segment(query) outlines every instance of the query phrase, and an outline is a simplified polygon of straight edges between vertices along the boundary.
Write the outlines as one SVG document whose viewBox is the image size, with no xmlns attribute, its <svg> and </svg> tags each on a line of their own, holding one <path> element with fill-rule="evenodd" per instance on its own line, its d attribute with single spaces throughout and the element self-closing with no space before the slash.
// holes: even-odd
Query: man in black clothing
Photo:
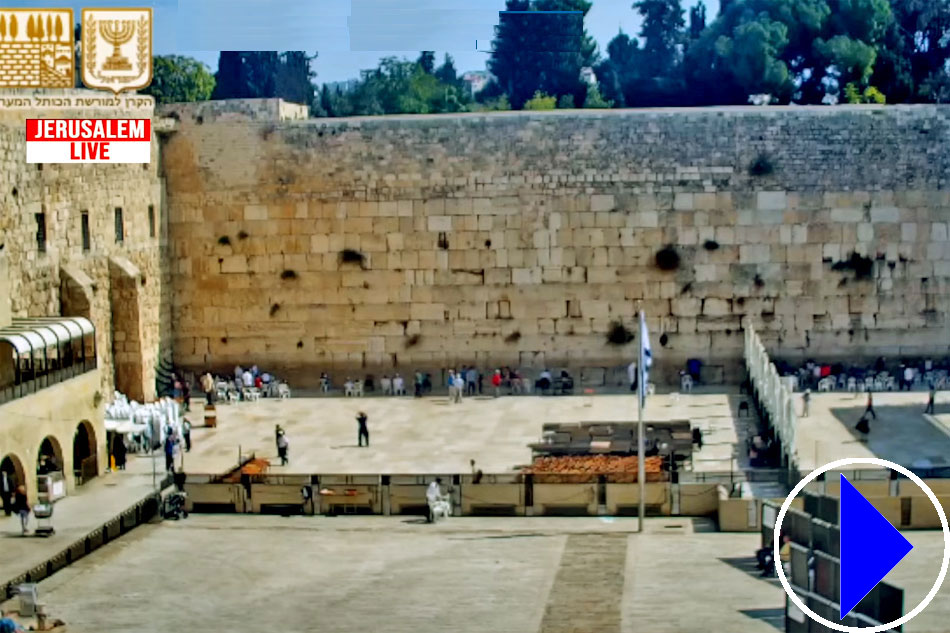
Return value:
<svg viewBox="0 0 950 633">
<path fill-rule="evenodd" d="M 361 448 L 363 445 L 363 441 L 365 438 L 365 446 L 369 448 L 369 432 L 367 426 L 367 422 L 368 418 L 365 412 L 360 411 L 356 418 L 358 423 L 358 444 Z"/>
<path fill-rule="evenodd" d="M 928 402 L 924 413 L 934 415 L 935 395 L 935 385 L 932 380 L 929 385 L 929 391 Z"/>
<path fill-rule="evenodd" d="M 873 416 L 876 421 L 876 413 L 873 406 L 873 398 L 872 393 L 869 389 L 867 400 L 867 405 L 863 417 Z"/>
</svg>

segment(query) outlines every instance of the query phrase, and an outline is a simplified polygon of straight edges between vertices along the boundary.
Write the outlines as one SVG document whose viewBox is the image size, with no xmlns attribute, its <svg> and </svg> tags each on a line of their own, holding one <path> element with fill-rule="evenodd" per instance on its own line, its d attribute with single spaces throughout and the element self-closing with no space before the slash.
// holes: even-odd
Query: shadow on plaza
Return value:
<svg viewBox="0 0 950 633">
<path fill-rule="evenodd" d="M 921 403 L 910 405 L 874 405 L 875 416 L 869 416 L 869 432 L 865 435 L 854 428 L 866 410 L 866 397 L 862 394 L 856 398 L 854 407 L 842 407 L 830 409 L 832 414 L 838 422 L 846 427 L 855 443 L 861 443 L 877 457 L 909 467 L 928 469 L 950 467 L 950 462 L 946 457 L 950 452 L 950 432 L 930 416 L 925 415 L 926 395 L 922 394 Z M 950 404 L 936 405 L 934 415 L 944 415 L 950 413 Z"/>
<path fill-rule="evenodd" d="M 763 576 L 762 570 L 758 568 L 755 556 L 746 557 L 731 557 L 719 558 L 720 561 L 749 576 L 754 577 L 781 590 L 781 584 L 775 575 Z M 780 631 L 785 631 L 785 613 L 784 608 L 761 608 L 759 609 L 743 609 L 737 610 L 747 617 L 765 622 Z"/>
</svg>

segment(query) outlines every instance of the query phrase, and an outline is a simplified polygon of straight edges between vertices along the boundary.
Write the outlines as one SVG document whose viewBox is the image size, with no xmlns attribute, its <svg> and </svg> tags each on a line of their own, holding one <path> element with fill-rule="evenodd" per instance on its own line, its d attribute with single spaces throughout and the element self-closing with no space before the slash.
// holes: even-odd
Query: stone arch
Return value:
<svg viewBox="0 0 950 633">
<path fill-rule="evenodd" d="M 77 425 L 73 440 L 73 468 L 76 481 L 76 485 L 81 485 L 98 475 L 97 448 L 97 440 L 94 427 L 89 421 L 84 420 Z"/>
<path fill-rule="evenodd" d="M 14 485 L 26 484 L 26 473 L 22 462 L 18 456 L 12 452 L 0 459 L 0 471 L 4 472 L 13 477 L 14 481 Z"/>
<path fill-rule="evenodd" d="M 37 471 L 39 471 L 41 465 L 44 457 L 54 457 L 57 466 L 56 470 L 62 471 L 65 465 L 64 456 L 60 442 L 54 436 L 50 435 L 43 439 L 37 451 L 36 460 Z"/>
</svg>

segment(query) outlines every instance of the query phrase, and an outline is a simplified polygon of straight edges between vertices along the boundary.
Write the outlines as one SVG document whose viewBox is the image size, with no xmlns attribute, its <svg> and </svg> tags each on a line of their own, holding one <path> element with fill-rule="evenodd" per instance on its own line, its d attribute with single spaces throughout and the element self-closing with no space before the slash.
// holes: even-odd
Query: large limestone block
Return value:
<svg viewBox="0 0 950 633">
<path fill-rule="evenodd" d="M 771 256 L 771 250 L 769 245 L 765 244 L 747 244 L 740 246 L 740 262 L 744 264 L 760 264 L 769 263 Z"/>
<path fill-rule="evenodd" d="M 268 209 L 266 205 L 245 205 L 243 214 L 244 220 L 268 220 Z"/>
<path fill-rule="evenodd" d="M 761 191 L 757 193 L 756 205 L 758 210 L 763 211 L 783 211 L 788 207 L 786 192 L 782 191 Z"/>
<path fill-rule="evenodd" d="M 413 303 L 410 307 L 410 318 L 414 320 L 427 321 L 445 321 L 445 306 L 440 303 L 425 304 L 421 303 Z"/>
</svg>

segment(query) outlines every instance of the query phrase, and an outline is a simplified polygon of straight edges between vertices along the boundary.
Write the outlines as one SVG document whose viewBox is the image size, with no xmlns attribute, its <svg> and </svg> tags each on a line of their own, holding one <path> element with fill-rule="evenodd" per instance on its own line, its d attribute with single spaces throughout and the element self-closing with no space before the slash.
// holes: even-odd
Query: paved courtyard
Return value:
<svg viewBox="0 0 950 633">
<path fill-rule="evenodd" d="M 650 519 L 646 535 L 634 534 L 636 519 L 505 518 L 455 519 L 432 526 L 397 517 L 284 518 L 255 516 L 193 516 L 186 521 L 143 526 L 40 584 L 41 596 L 54 616 L 64 619 L 73 633 L 195 631 L 290 631 L 460 633 L 565 633 L 578 631 L 604 633 L 688 633 L 693 632 L 774 633 L 782 626 L 783 593 L 776 580 L 760 579 L 750 557 L 758 544 L 758 535 L 706 533 L 707 523 L 680 519 Z M 892 578 L 926 592 L 936 573 L 925 561 L 939 557 L 941 539 L 937 532 L 909 533 L 920 555 L 900 565 Z M 905 629 L 911 633 L 939 633 L 950 616 L 950 590 L 947 586 L 925 612 Z M 915 592 L 908 590 L 907 609 L 916 604 Z"/>
<path fill-rule="evenodd" d="M 926 392 L 886 392 L 874 394 L 873 400 L 877 419 L 870 420 L 870 433 L 865 438 L 853 429 L 865 409 L 867 395 L 863 393 L 831 393 L 813 394 L 809 417 L 799 417 L 796 435 L 799 468 L 804 474 L 825 463 L 849 457 L 877 457 L 895 462 L 908 467 L 927 468 L 950 467 L 950 394 L 943 392 L 937 393 L 935 415 L 923 414 L 928 396 Z M 796 410 L 801 413 L 801 394 L 796 394 Z"/>
<path fill-rule="evenodd" d="M 185 456 L 185 470 L 191 473 L 219 473 L 235 467 L 239 452 L 274 458 L 274 424 L 285 427 L 290 444 L 290 464 L 286 468 L 274 467 L 275 472 L 326 473 L 386 473 L 397 474 L 470 472 L 470 458 L 486 473 L 505 473 L 530 462 L 531 454 L 528 444 L 539 440 L 544 422 L 636 421 L 638 401 L 634 395 L 597 395 L 593 396 L 534 396 L 467 398 L 460 404 L 450 404 L 445 397 L 298 398 L 218 405 L 218 429 L 195 429 L 193 451 Z M 753 429 L 753 418 L 737 416 L 739 394 L 719 393 L 698 393 L 687 396 L 659 395 L 649 398 L 645 420 L 689 419 L 704 431 L 704 449 L 694 455 L 694 470 L 727 472 L 744 464 L 744 456 L 734 448 Z M 356 416 L 361 409 L 368 414 L 371 448 L 358 448 Z M 201 405 L 197 399 L 191 418 L 195 425 L 201 425 Z"/>
</svg>

